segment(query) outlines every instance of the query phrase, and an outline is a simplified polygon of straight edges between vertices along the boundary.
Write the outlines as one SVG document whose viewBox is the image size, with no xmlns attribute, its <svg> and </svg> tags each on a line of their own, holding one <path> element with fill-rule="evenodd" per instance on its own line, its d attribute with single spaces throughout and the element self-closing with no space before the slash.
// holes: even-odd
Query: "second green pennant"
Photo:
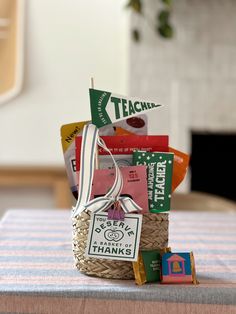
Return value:
<svg viewBox="0 0 236 314">
<path fill-rule="evenodd" d="M 91 109 L 92 123 L 96 125 L 99 128 L 116 122 L 125 119 L 132 117 L 157 108 L 161 106 L 161 104 L 139 100 L 138 98 L 129 98 L 111 93 L 112 92 L 102 91 L 103 90 L 89 89 L 90 97 L 90 103 Z"/>
</svg>

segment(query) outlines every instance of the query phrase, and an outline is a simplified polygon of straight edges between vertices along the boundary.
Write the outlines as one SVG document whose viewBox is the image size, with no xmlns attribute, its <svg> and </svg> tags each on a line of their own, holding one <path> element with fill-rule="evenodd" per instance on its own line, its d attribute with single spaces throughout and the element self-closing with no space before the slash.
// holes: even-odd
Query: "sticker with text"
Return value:
<svg viewBox="0 0 236 314">
<path fill-rule="evenodd" d="M 171 192 L 174 155 L 173 153 L 155 152 L 147 152 L 137 151 L 133 153 L 133 163 L 136 165 L 147 165 L 147 170 L 148 192 L 149 208 L 150 212 L 155 213 L 162 212 L 170 210 Z"/>
<path fill-rule="evenodd" d="M 138 257 L 138 253 L 141 233 L 142 219 L 142 215 L 138 214 L 126 214 L 124 221 L 112 220 L 108 220 L 108 213 L 101 213 L 97 214 L 92 214 L 91 219 L 85 256 L 90 257 L 108 259 L 119 260 L 132 261 L 136 261 Z"/>
</svg>

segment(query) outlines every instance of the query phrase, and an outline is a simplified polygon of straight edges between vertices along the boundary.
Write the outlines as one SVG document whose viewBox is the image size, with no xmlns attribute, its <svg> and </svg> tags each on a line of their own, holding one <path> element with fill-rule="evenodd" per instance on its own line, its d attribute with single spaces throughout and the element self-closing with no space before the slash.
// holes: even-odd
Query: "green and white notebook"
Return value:
<svg viewBox="0 0 236 314">
<path fill-rule="evenodd" d="M 170 210 L 171 192 L 172 180 L 174 153 L 154 152 L 135 151 L 133 154 L 133 165 L 146 165 L 147 167 L 148 198 L 149 202 L 149 211 L 153 213 L 168 211 Z"/>
</svg>

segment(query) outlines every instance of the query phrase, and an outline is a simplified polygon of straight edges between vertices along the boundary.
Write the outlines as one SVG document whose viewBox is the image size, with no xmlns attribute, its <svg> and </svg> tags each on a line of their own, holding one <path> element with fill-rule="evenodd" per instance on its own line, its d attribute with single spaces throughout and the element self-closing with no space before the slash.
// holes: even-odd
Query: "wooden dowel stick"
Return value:
<svg viewBox="0 0 236 314">
<path fill-rule="evenodd" d="M 99 163 L 98 154 L 99 156 L 98 145 L 96 149 L 95 162 L 95 168 L 98 169 L 99 169 Z M 91 88 L 94 89 L 94 79 L 95 78 L 91 77 Z"/>
<path fill-rule="evenodd" d="M 94 89 L 94 79 L 95 78 L 91 77 L 91 88 Z"/>
</svg>

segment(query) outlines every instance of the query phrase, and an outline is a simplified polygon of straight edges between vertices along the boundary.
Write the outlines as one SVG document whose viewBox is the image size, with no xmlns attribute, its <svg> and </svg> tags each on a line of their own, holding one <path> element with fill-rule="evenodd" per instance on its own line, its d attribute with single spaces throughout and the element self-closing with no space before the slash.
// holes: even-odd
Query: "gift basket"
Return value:
<svg viewBox="0 0 236 314">
<path fill-rule="evenodd" d="M 72 211 L 73 237 L 73 250 L 76 267 L 82 273 L 103 278 L 120 279 L 136 279 L 136 283 L 144 283 L 148 276 L 156 281 L 160 281 L 161 259 L 166 258 L 165 254 L 172 254 L 168 246 L 168 212 L 170 208 L 171 194 L 184 178 L 187 170 L 189 159 L 188 155 L 169 147 L 167 135 L 147 135 L 147 120 L 146 111 L 157 109 L 162 105 L 151 102 L 147 102 L 134 98 L 129 98 L 104 91 L 90 89 L 90 101 L 92 121 L 73 123 L 62 126 L 61 135 L 66 167 L 71 190 L 77 201 Z M 181 268 L 174 253 L 175 267 L 173 271 L 180 272 Z M 187 258 L 193 265 L 193 257 L 191 253 Z M 142 281 L 142 272 L 146 278 Z"/>
</svg>

